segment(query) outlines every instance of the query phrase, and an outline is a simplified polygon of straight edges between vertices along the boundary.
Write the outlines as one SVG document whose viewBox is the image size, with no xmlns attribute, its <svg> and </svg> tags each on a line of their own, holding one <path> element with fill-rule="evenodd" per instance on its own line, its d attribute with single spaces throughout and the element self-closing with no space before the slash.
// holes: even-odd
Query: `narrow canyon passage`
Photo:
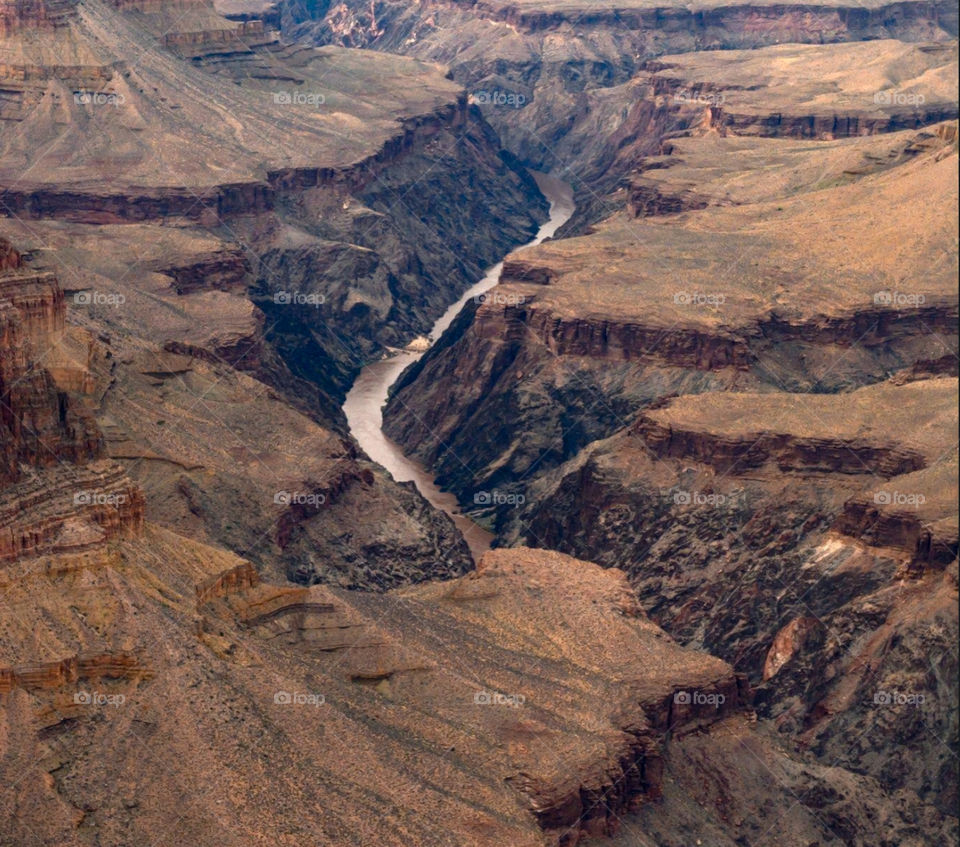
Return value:
<svg viewBox="0 0 960 847">
<path fill-rule="evenodd" d="M 602 847 L 960 847 L 958 327 L 960 108 L 957 7 L 940 0 L 652 3 L 648 0 L 336 0 L 0 0 L 0 847 L 167 847 Z"/>
<path fill-rule="evenodd" d="M 420 463 L 406 456 L 401 448 L 384 434 L 382 410 L 391 387 L 405 370 L 424 355 L 430 345 L 419 345 L 419 349 L 407 349 L 393 356 L 367 365 L 360 373 L 345 400 L 343 408 L 352 434 L 369 457 L 389 471 L 397 482 L 412 481 L 421 493 L 431 504 L 449 515 L 468 543 L 475 560 L 490 547 L 493 535 L 461 513 L 456 497 L 436 486 L 433 475 Z M 575 208 L 571 186 L 553 175 L 533 172 L 534 177 L 542 193 L 550 201 L 549 218 L 540 228 L 535 238 L 525 246 L 535 245 L 553 236 L 572 215 Z M 483 278 L 465 292 L 435 323 L 429 335 L 429 344 L 435 343 L 450 325 L 468 301 L 483 294 L 498 283 L 503 265 L 502 261 L 488 269 Z"/>
</svg>

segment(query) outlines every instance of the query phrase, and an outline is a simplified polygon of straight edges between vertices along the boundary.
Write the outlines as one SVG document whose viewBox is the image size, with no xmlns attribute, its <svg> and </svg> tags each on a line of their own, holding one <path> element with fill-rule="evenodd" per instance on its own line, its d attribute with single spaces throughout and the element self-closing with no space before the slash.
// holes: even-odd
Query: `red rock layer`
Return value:
<svg viewBox="0 0 960 847">
<path fill-rule="evenodd" d="M 572 25 L 580 27 L 609 27 L 669 34 L 692 32 L 699 35 L 699 49 L 712 49 L 722 47 L 733 33 L 748 47 L 785 41 L 845 40 L 865 37 L 864 33 L 887 27 L 891 21 L 904 25 L 940 22 L 947 29 L 956 18 L 956 9 L 944 3 L 894 3 L 873 9 L 802 5 L 758 7 L 745 4 L 706 9 L 662 8 L 634 9 L 619 7 L 601 8 L 587 3 L 562 11 L 539 11 L 525 4 L 497 3 L 486 0 L 459 2 L 432 0 L 427 6 L 470 8 L 480 17 L 504 22 L 527 32 L 545 31 Z"/>
<path fill-rule="evenodd" d="M 78 404 L 72 403 L 65 393 L 58 391 L 49 373 L 35 364 L 34 348 L 30 342 L 29 321 L 26 326 L 20 311 L 8 300 L 0 300 L 0 481 L 13 481 L 20 477 L 20 464 L 42 467 L 65 461 L 83 463 L 98 455 L 102 448 L 102 437 L 90 415 Z M 34 313 L 33 325 L 56 323 L 56 317 L 46 312 L 40 321 Z M 60 301 L 62 316 L 62 295 Z"/>
<path fill-rule="evenodd" d="M 434 113 L 406 120 L 401 131 L 386 142 L 376 154 L 356 164 L 341 168 L 321 167 L 298 167 L 268 171 L 266 180 L 225 184 L 188 190 L 174 187 L 113 186 L 107 191 L 96 192 L 43 185 L 28 185 L 0 190 L 0 206 L 3 214 L 32 219 L 53 219 L 96 224 L 132 223 L 181 217 L 214 227 L 223 219 L 241 215 L 256 215 L 272 210 L 278 195 L 318 187 L 337 187 L 349 192 L 359 192 L 386 167 L 445 128 L 459 129 L 466 119 L 466 98 L 464 94 L 457 102 L 437 109 Z M 0 80 L 24 76 L 24 69 L 0 65 Z"/>
<path fill-rule="evenodd" d="M 57 387 L 48 371 L 40 365 L 43 353 L 60 338 L 65 322 L 64 295 L 54 275 L 24 270 L 20 256 L 4 241 L 0 245 L 0 263 L 8 268 L 0 274 L 0 483 L 6 483 L 0 492 L 0 562 L 40 553 L 83 549 L 128 531 L 137 531 L 143 526 L 143 493 L 129 481 L 120 465 L 96 460 L 103 450 L 103 437 L 86 408 Z"/>
<path fill-rule="evenodd" d="M 926 466 L 926 458 L 920 453 L 893 445 L 883 446 L 867 441 L 800 437 L 789 434 L 776 433 L 760 434 L 746 432 L 741 437 L 727 436 L 703 430 L 690 430 L 672 427 L 644 416 L 634 426 L 633 431 L 642 437 L 656 457 L 687 458 L 710 466 L 720 473 L 725 473 L 734 468 L 740 473 L 772 462 L 782 471 L 860 474 L 868 472 L 887 478 L 921 469 Z"/>
<path fill-rule="evenodd" d="M 871 546 L 891 548 L 903 551 L 910 556 L 910 570 L 921 573 L 929 568 L 943 569 L 956 559 L 958 552 L 958 536 L 955 528 L 940 525 L 930 526 L 915 514 L 880 508 L 868 499 L 863 497 L 852 499 L 846 502 L 842 513 L 833 525 L 833 529 L 843 534 L 857 539 Z"/>
<path fill-rule="evenodd" d="M 196 586 L 196 601 L 198 608 L 215 599 L 223 597 L 236 592 L 255 587 L 260 583 L 259 575 L 253 565 L 248 562 L 243 563 L 212 578 Z"/>
<path fill-rule="evenodd" d="M 150 677 L 150 671 L 142 665 L 135 654 L 124 652 L 72 656 L 58 661 L 29 664 L 0 668 L 0 694 L 9 694 L 15 687 L 33 692 L 55 690 L 74 685 L 81 681 L 98 681 L 102 679 L 112 679 L 137 680 Z"/>
<path fill-rule="evenodd" d="M 3 0 L 0 4 L 0 37 L 7 37 L 20 30 L 39 29 L 52 29 L 66 24 L 76 13 L 77 0 Z"/>
<path fill-rule="evenodd" d="M 214 44 L 229 44 L 244 36 L 264 34 L 264 26 L 262 21 L 239 22 L 234 28 L 201 31 L 168 33 L 163 36 L 162 42 L 164 47 L 171 48 L 204 46 Z"/>
<path fill-rule="evenodd" d="M 157 269 L 173 278 L 177 293 L 181 295 L 209 289 L 228 290 L 245 287 L 246 275 L 250 272 L 249 264 L 242 250 L 223 249 L 203 256 L 188 264 Z"/>
<path fill-rule="evenodd" d="M 102 459 L 82 468 L 62 462 L 56 467 L 32 473 L 21 481 L 5 487 L 0 494 L 0 562 L 8 562 L 24 556 L 82 550 L 119 536 L 142 531 L 144 516 L 144 499 L 141 490 L 129 480 L 123 466 Z"/>
<path fill-rule="evenodd" d="M 747 317 L 740 326 L 714 329 L 704 326 L 671 327 L 667 333 L 664 326 L 610 318 L 581 318 L 555 314 L 548 304 L 538 304 L 528 295 L 524 305 L 502 305 L 488 302 L 478 310 L 471 332 L 481 339 L 527 340 L 531 333 L 554 354 L 620 361 L 654 359 L 680 367 L 708 370 L 730 367 L 747 370 L 767 346 L 794 341 L 825 345 L 847 344 L 854 337 L 866 348 L 935 331 L 950 336 L 956 331 L 957 307 L 954 303 L 901 310 L 870 308 L 847 315 L 817 317 L 793 321 L 775 315 L 759 316 L 752 326 Z M 551 268 L 513 259 L 505 265 L 501 284 L 528 283 L 550 286 L 555 272 Z"/>
<path fill-rule="evenodd" d="M 958 112 L 954 105 L 932 104 L 926 105 L 912 105 L 901 112 L 880 116 L 835 113 L 819 114 L 787 114 L 780 112 L 765 115 L 752 112 L 739 114 L 720 105 L 710 108 L 708 118 L 710 125 L 723 131 L 729 130 L 738 135 L 780 138 L 805 138 L 828 139 L 847 138 L 921 128 L 935 123 L 956 119 Z M 684 80 L 660 76 L 654 79 L 654 94 L 667 97 L 684 90 L 691 98 L 703 98 L 708 101 L 711 95 L 723 93 L 720 87 L 714 90 L 712 86 L 692 86 Z M 657 62 L 649 62 L 647 68 L 653 70 L 664 66 Z"/>
<path fill-rule="evenodd" d="M 54 275 L 49 273 L 20 272 L 16 274 L 0 273 L 0 301 L 8 301 L 19 313 L 22 327 L 37 353 L 56 340 L 56 336 L 63 331 L 65 324 L 64 294 Z"/>
<path fill-rule="evenodd" d="M 22 263 L 22 257 L 7 240 L 0 238 L 0 272 L 19 268 Z"/>
<path fill-rule="evenodd" d="M 283 549 L 289 544 L 299 525 L 332 503 L 356 482 L 369 486 L 373 485 L 374 479 L 372 472 L 366 469 L 361 470 L 352 457 L 345 460 L 337 467 L 332 475 L 322 482 L 305 481 L 298 492 L 290 493 L 300 493 L 313 496 L 300 498 L 300 503 L 295 500 L 289 502 L 277 522 L 276 539 L 278 545 Z"/>
</svg>

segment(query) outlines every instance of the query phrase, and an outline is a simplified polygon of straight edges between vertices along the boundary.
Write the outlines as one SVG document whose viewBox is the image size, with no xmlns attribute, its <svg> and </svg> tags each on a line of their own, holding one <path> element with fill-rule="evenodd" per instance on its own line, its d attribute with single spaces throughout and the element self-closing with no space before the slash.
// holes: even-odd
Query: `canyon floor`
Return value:
<svg viewBox="0 0 960 847">
<path fill-rule="evenodd" d="M 282 0 L 0 0 L 0 846 L 187 845 L 761 847 L 938 845 L 958 842 L 958 14 L 947 2 L 656 3 L 559 0 L 298 3 Z M 396 377 L 382 413 L 383 436 L 444 493 L 394 479 L 344 404 L 352 385 L 404 349 L 412 364 Z M 534 172 L 550 173 L 563 215 L 542 195 Z M 460 297 L 466 303 L 441 334 L 430 329 Z M 472 289 L 502 260 L 498 284 L 472 297 Z M 484 545 L 460 531 L 473 520 Z"/>
</svg>

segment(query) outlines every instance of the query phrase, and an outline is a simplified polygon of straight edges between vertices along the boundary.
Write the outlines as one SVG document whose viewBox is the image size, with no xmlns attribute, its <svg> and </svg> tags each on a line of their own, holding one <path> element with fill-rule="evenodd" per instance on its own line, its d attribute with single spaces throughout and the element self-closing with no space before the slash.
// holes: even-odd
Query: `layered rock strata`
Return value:
<svg viewBox="0 0 960 847">
<path fill-rule="evenodd" d="M 450 64 L 455 79 L 463 84 L 514 155 L 543 169 L 562 168 L 575 185 L 579 210 L 572 227 L 604 217 L 624 201 L 613 191 L 636 157 L 653 153 L 659 131 L 682 130 L 694 116 L 677 114 L 696 102 L 696 89 L 680 90 L 681 99 L 652 104 L 644 95 L 644 63 L 653 57 L 702 51 L 747 51 L 765 47 L 895 39 L 905 42 L 950 41 L 959 32 L 956 10 L 937 2 L 842 4 L 807 3 L 784 8 L 770 4 L 703 4 L 695 9 L 672 3 L 471 3 L 435 2 L 414 4 L 352 0 L 336 4 L 283 3 L 286 32 L 318 43 L 365 47 Z M 827 131 L 834 125 L 815 108 L 796 114 L 795 129 Z M 883 116 L 866 117 L 877 109 L 871 89 L 858 109 L 864 113 L 857 126 L 898 128 Z M 767 134 L 782 134 L 788 122 L 773 120 Z M 733 121 L 737 112 L 731 95 L 729 109 L 722 120 Z M 780 47 L 784 54 L 804 48 Z"/>
<path fill-rule="evenodd" d="M 659 798 L 679 784 L 690 790 L 696 781 L 672 775 L 686 756 L 702 754 L 699 739 L 736 733 L 771 767 L 787 771 L 801 764 L 748 723 L 749 690 L 724 662 L 677 646 L 642 614 L 623 574 L 541 550 L 492 551 L 468 577 L 378 595 L 324 587 L 284 588 L 260 581 L 247 562 L 149 525 L 143 538 L 124 541 L 110 553 L 74 554 L 17 572 L 9 590 L 20 613 L 0 634 L 0 713 L 4 722 L 4 784 L 18 787 L 0 793 L 5 814 L 4 837 L 15 840 L 29 831 L 43 843 L 78 844 L 91 833 L 112 841 L 137 841 L 160 832 L 201 845 L 283 837 L 288 832 L 338 845 L 362 840 L 398 844 L 398 837 L 426 845 L 491 843 L 572 845 L 621 831 L 620 819 L 632 809 L 651 816 L 650 827 L 682 831 Z M 800 805 L 796 823 L 804 837 L 828 834 L 816 817 L 832 811 Z M 43 621 L 42 648 L 25 649 L 20 639 L 29 619 Z M 199 787 L 211 757 L 221 764 L 220 779 Z M 187 792 L 194 795 L 171 820 L 169 802 Z M 902 835 L 912 830 L 902 819 L 883 823 Z M 278 774 L 308 772 L 312 779 L 281 779 Z M 849 790 L 865 797 L 869 785 L 859 782 Z M 823 774 L 809 773 L 810 783 L 823 786 Z"/>
<path fill-rule="evenodd" d="M 363 363 L 425 331 L 435 317 L 511 245 L 533 234 L 546 206 L 530 177 L 500 156 L 497 139 L 442 68 L 413 60 L 334 48 L 316 50 L 284 43 L 261 20 L 229 20 L 203 0 L 176 3 L 84 1 L 48 28 L 10 27 L 4 31 L 0 118 L 0 230 L 30 256 L 30 274 L 56 273 L 65 292 L 70 324 L 45 328 L 59 337 L 46 359 L 59 386 L 83 393 L 105 435 L 108 451 L 147 492 L 147 517 L 241 552 L 275 576 L 377 588 L 464 572 L 472 560 L 453 524 L 371 465 L 347 442 L 339 403 Z M 446 216 L 432 213 L 455 191 L 463 195 Z M 490 224 L 480 232 L 472 223 L 482 213 Z"/>
<path fill-rule="evenodd" d="M 59 283 L 52 274 L 36 274 L 25 264 L 22 256 L 7 242 L 0 240 L 0 251 L 6 258 L 0 276 L 0 444 L 3 460 L 0 478 L 0 562 L 6 563 L 45 552 L 80 550 L 140 530 L 143 518 L 143 496 L 119 464 L 102 459 L 104 451 L 103 436 L 77 394 L 60 388 L 44 364 L 58 360 L 57 349 L 64 335 L 65 303 Z"/>
</svg>

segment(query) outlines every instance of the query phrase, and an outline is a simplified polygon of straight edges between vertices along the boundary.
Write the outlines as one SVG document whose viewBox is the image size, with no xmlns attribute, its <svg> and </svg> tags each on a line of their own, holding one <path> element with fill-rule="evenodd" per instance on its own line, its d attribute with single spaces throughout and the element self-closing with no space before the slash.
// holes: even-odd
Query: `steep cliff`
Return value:
<svg viewBox="0 0 960 847">
<path fill-rule="evenodd" d="M 759 761 L 809 790 L 793 815 L 797 839 L 830 841 L 830 826 L 848 802 L 867 803 L 873 786 L 866 778 L 847 781 L 842 801 L 817 799 L 833 782 L 829 774 L 788 751 L 750 722 L 749 690 L 725 662 L 677 645 L 642 614 L 623 574 L 553 553 L 533 550 L 492 551 L 468 577 L 380 594 L 270 585 L 241 559 L 147 524 L 142 539 L 127 539 L 108 551 L 47 557 L 0 576 L 17 612 L 0 632 L 0 696 L 3 839 L 78 845 L 94 837 L 118 843 L 168 838 L 203 845 L 310 839 L 334 845 L 369 843 L 565 845 L 626 831 L 632 813 L 646 815 L 646 829 L 681 839 L 685 825 L 663 795 L 723 789 L 715 778 L 683 772 L 689 757 L 713 770 Z M 918 806 L 905 798 L 902 814 L 864 820 L 864 838 L 913 837 Z M 745 831 L 758 832 L 775 823 L 775 812 L 761 812 Z M 719 751 L 719 759 L 703 749 L 706 740 Z"/>
<path fill-rule="evenodd" d="M 37 287 L 53 272 L 61 279 L 59 324 L 43 331 L 60 335 L 46 359 L 57 382 L 85 395 L 85 404 L 64 406 L 62 425 L 37 416 L 36 426 L 64 429 L 62 451 L 100 438 L 83 434 L 83 405 L 89 406 L 106 435 L 106 449 L 146 491 L 146 517 L 247 555 L 273 576 L 375 588 L 463 573 L 472 560 L 453 524 L 406 487 L 398 486 L 347 443 L 340 402 L 362 364 L 426 331 L 433 319 L 511 245 L 530 237 L 546 206 L 530 177 L 501 155 L 496 137 L 442 68 L 413 60 L 335 48 L 316 50 L 285 44 L 260 21 L 230 21 L 202 0 L 178 3 L 84 1 L 45 27 L 31 27 L 28 6 L 9 6 L 19 24 L 4 31 L 0 115 L 0 229 L 28 256 Z M 16 391 L 56 396 L 49 376 L 40 370 L 21 382 L 10 372 Z M 19 312 L 42 323 L 45 305 L 20 297 Z M 41 452 L 23 437 L 21 452 Z M 296 497 L 313 498 L 304 510 Z"/>
<path fill-rule="evenodd" d="M 673 2 L 584 3 L 484 2 L 459 3 L 442 0 L 413 4 L 388 1 L 347 0 L 337 3 L 282 2 L 285 33 L 317 43 L 369 48 L 449 64 L 454 79 L 463 84 L 510 151 L 526 163 L 545 170 L 560 168 L 575 187 L 579 212 L 570 226 L 576 229 L 604 217 L 624 203 L 616 192 L 627 169 L 638 157 L 654 153 L 661 131 L 683 130 L 692 116 L 677 107 L 696 98 L 693 90 L 679 92 L 687 97 L 660 112 L 644 102 L 645 61 L 667 54 L 750 50 L 782 44 L 817 44 L 895 39 L 907 42 L 948 41 L 958 33 L 958 11 L 945 2 L 802 3 L 786 6 L 769 3 L 701 3 L 695 7 Z M 741 123 L 731 101 L 723 121 Z M 786 122 L 774 120 L 766 134 L 782 133 Z M 872 120 L 870 127 L 896 129 L 888 120 Z M 874 93 L 871 89 L 863 111 L 870 112 Z M 796 121 L 797 128 L 811 119 L 805 114 Z M 813 121 L 824 132 L 830 121 Z"/>
<path fill-rule="evenodd" d="M 44 365 L 57 359 L 55 348 L 64 333 L 65 298 L 54 275 L 33 273 L 10 243 L 0 239 L 0 254 L 4 257 L 0 274 L 0 470 L 0 564 L 45 552 L 82 549 L 139 530 L 143 519 L 143 496 L 118 464 L 103 459 L 104 445 L 102 434 L 77 394 L 60 388 Z"/>
<path fill-rule="evenodd" d="M 64 317 L 63 292 L 51 274 L 37 274 L 20 267 L 19 256 L 12 258 L 12 248 L 7 248 L 12 266 L 0 272 L 0 426 L 2 430 L 2 463 L 0 467 L 0 479 L 6 482 L 16 481 L 22 474 L 21 465 L 49 466 L 61 461 L 82 463 L 97 455 L 102 446 L 100 436 L 88 414 L 58 389 L 46 369 L 38 365 L 57 332 L 62 330 Z"/>
</svg>

